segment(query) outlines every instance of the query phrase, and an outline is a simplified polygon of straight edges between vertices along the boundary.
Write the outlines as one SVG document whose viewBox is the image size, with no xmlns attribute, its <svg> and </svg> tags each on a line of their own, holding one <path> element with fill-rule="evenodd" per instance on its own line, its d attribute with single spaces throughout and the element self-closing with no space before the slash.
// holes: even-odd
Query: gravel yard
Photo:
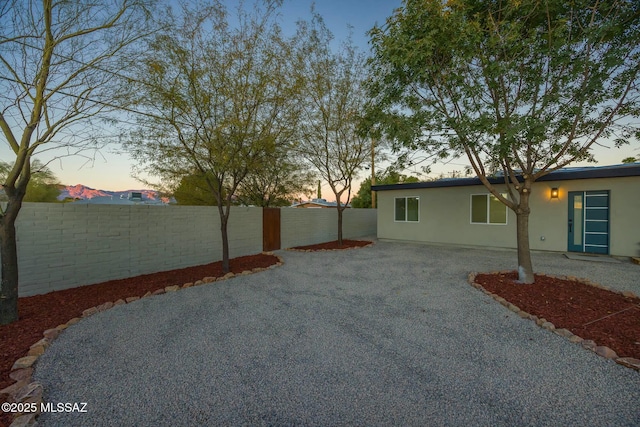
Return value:
<svg viewBox="0 0 640 427">
<path fill-rule="evenodd" d="M 67 329 L 40 358 L 34 377 L 44 385 L 46 402 L 58 403 L 86 402 L 86 413 L 46 413 L 38 419 L 42 426 L 157 425 L 161 426 L 242 425 L 289 426 L 366 425 L 517 426 L 597 425 L 636 426 L 640 424 L 640 374 L 589 352 L 513 313 L 466 283 L 468 272 L 516 269 L 516 252 L 387 242 L 379 242 L 364 249 L 315 253 L 279 251 L 286 264 L 273 270 L 147 298 L 94 315 Z M 620 289 L 640 293 L 640 266 L 624 263 L 601 263 L 567 259 L 560 253 L 534 253 L 534 269 L 539 272 L 580 276 Z"/>
</svg>

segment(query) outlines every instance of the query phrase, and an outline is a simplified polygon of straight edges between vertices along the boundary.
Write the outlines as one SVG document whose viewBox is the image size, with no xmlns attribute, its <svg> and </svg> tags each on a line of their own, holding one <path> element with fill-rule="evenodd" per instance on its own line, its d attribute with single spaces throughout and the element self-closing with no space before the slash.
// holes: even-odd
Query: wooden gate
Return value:
<svg viewBox="0 0 640 427">
<path fill-rule="evenodd" d="M 280 249 L 281 245 L 281 227 L 280 223 L 281 217 L 280 212 L 280 208 L 263 208 L 263 251 L 271 251 Z"/>
</svg>

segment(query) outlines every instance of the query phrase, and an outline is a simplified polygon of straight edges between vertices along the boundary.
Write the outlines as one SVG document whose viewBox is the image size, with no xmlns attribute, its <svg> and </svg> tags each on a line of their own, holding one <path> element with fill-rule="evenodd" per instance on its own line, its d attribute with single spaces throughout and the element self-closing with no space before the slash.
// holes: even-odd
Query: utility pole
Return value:
<svg viewBox="0 0 640 427">
<path fill-rule="evenodd" d="M 372 139 L 371 144 L 371 170 L 372 174 L 371 179 L 371 186 L 375 185 L 376 181 L 375 174 L 375 141 L 376 140 Z M 372 208 L 375 209 L 376 207 L 376 192 L 372 190 L 371 191 L 371 196 Z"/>
</svg>

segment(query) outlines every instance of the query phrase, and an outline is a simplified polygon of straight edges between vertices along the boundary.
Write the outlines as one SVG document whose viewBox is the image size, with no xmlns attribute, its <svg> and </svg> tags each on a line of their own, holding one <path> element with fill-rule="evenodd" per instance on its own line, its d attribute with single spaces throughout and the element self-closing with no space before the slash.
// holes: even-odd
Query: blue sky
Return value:
<svg viewBox="0 0 640 427">
<path fill-rule="evenodd" d="M 280 10 L 282 26 L 286 32 L 294 31 L 296 20 L 309 19 L 311 6 L 313 2 L 317 12 L 322 15 L 328 27 L 333 33 L 337 42 L 345 39 L 351 25 L 355 44 L 363 51 L 369 51 L 367 31 L 377 24 L 382 25 L 395 9 L 401 6 L 401 0 L 308 0 L 284 0 L 284 5 Z M 119 153 L 121 147 L 109 146 L 101 150 L 95 157 L 94 162 L 88 162 L 86 158 L 67 158 L 53 162 L 49 165 L 62 183 L 68 185 L 83 184 L 93 188 L 116 191 L 145 188 L 131 176 L 132 161 L 127 154 Z M 620 163 L 623 158 L 640 154 L 637 146 L 627 146 L 619 150 L 596 148 L 595 153 L 600 165 L 615 164 Z M 432 175 L 454 171 L 462 171 L 467 163 L 464 159 L 454 160 L 449 163 L 434 166 Z M 12 155 L 5 144 L 0 144 L 0 157 L 12 159 Z M 322 195 L 328 199 L 332 198 L 329 188 L 325 184 Z M 228 7 L 232 8 L 238 3 L 233 0 L 227 0 Z M 49 158 L 45 152 L 40 158 L 46 162 Z M 359 189 L 359 181 L 354 184 L 353 193 Z M 364 171 L 361 175 L 363 179 L 369 171 Z M 253 4 L 253 0 L 247 0 L 246 3 Z"/>
<path fill-rule="evenodd" d="M 284 0 L 283 6 L 280 10 L 281 24 L 286 32 L 294 32 L 295 22 L 301 19 L 310 19 L 311 6 L 314 2 L 316 11 L 322 15 L 328 28 L 332 31 L 337 42 L 345 39 L 351 25 L 353 34 L 353 40 L 364 52 L 369 50 L 367 33 L 376 23 L 383 24 L 386 18 L 392 14 L 393 10 L 401 5 L 401 0 L 316 0 Z M 69 157 L 50 163 L 50 167 L 62 183 L 66 185 L 83 184 L 93 188 L 117 191 L 145 187 L 131 176 L 131 169 L 133 162 L 127 154 L 119 153 L 120 147 L 109 145 L 96 154 L 92 162 L 80 157 L 73 158 Z M 1 146 L 0 157 L 12 158 L 7 146 Z M 231 10 L 238 3 L 233 0 L 225 1 Z M 51 156 L 44 152 L 39 158 L 47 162 Z M 324 196 L 329 197 L 330 191 L 328 186 L 323 191 Z M 253 5 L 253 0 L 247 0 L 246 4 Z M 359 183 L 354 190 L 358 191 Z"/>
<path fill-rule="evenodd" d="M 368 38 L 365 33 L 376 24 L 382 25 L 385 21 L 401 4 L 401 0 L 319 0 L 315 1 L 309 0 L 286 0 L 282 8 L 283 26 L 288 22 L 292 23 L 299 19 L 309 18 L 311 5 L 315 2 L 315 9 L 324 19 L 329 28 L 339 41 L 347 37 L 349 25 L 353 27 L 353 40 L 362 50 L 368 50 Z"/>
</svg>

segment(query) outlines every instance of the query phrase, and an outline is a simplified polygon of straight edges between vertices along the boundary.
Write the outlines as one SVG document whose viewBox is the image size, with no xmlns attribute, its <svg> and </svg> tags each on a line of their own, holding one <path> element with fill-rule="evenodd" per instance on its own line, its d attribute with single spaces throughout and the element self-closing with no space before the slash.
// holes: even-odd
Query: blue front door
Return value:
<svg viewBox="0 0 640 427">
<path fill-rule="evenodd" d="M 605 254 L 609 254 L 609 191 L 603 190 L 601 191 L 573 192 L 569 192 L 568 229 L 568 250 L 575 252 Z"/>
</svg>

